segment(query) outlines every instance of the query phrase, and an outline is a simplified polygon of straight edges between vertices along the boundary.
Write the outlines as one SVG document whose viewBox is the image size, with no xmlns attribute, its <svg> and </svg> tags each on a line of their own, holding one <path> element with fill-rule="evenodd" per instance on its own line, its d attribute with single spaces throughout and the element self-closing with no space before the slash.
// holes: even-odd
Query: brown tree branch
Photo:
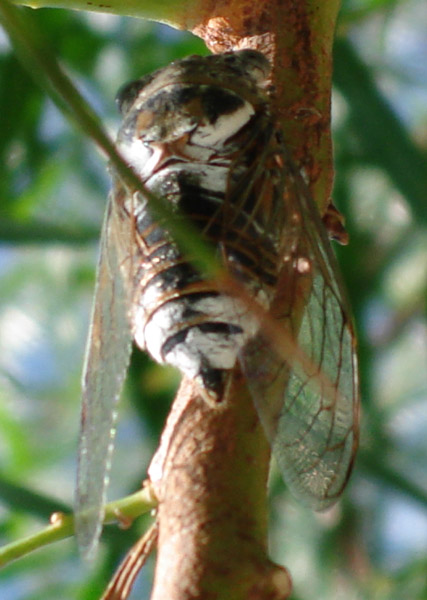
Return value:
<svg viewBox="0 0 427 600">
<path fill-rule="evenodd" d="M 215 410 L 202 400 L 194 383 L 184 380 L 176 398 L 157 453 L 149 470 L 159 501 L 159 546 L 152 600 L 228 599 L 247 600 L 286 599 L 290 593 L 291 581 L 286 570 L 271 563 L 267 553 L 267 501 L 266 488 L 269 463 L 269 449 L 257 415 L 241 377 L 237 374 L 227 397 Z M 320 3 L 309 0 L 220 0 L 204 3 L 204 17 L 192 31 L 201 36 L 213 52 L 250 47 L 261 51 L 268 56 L 273 66 L 272 83 L 276 91 L 273 101 L 289 149 L 296 164 L 305 171 L 310 188 L 323 215 L 328 206 L 332 183 L 332 158 L 330 128 L 331 50 L 338 0 Z M 304 304 L 303 294 L 294 308 L 296 322 Z"/>
<path fill-rule="evenodd" d="M 200 598 L 207 600 L 223 598 L 239 600 L 281 600 L 287 598 L 290 590 L 290 579 L 286 570 L 272 563 L 267 557 L 267 504 L 266 489 L 269 461 L 269 448 L 252 402 L 241 380 L 235 381 L 227 399 L 214 410 L 201 398 L 194 383 L 185 379 L 179 390 L 162 437 L 160 448 L 149 469 L 155 492 L 159 499 L 159 545 L 154 587 L 151 600 L 186 600 Z"/>
<path fill-rule="evenodd" d="M 240 374 L 236 372 L 230 388 L 220 403 L 214 408 L 203 400 L 195 383 L 184 379 L 176 397 L 157 452 L 148 471 L 159 503 L 158 516 L 158 552 L 152 600 L 212 600 L 284 600 L 290 595 L 291 581 L 287 570 L 269 561 L 267 547 L 267 481 L 269 466 L 269 447 L 251 399 Z M 338 0 L 316 3 L 312 0 L 218 0 L 199 4 L 203 16 L 193 30 L 215 52 L 248 47 L 259 50 L 268 56 L 273 66 L 272 81 L 275 91 L 272 101 L 289 150 L 297 166 L 305 172 L 309 186 L 323 215 L 327 210 L 332 184 L 332 161 L 330 125 L 331 50 Z M 304 306 L 304 294 L 300 294 L 292 306 L 295 323 Z"/>
</svg>

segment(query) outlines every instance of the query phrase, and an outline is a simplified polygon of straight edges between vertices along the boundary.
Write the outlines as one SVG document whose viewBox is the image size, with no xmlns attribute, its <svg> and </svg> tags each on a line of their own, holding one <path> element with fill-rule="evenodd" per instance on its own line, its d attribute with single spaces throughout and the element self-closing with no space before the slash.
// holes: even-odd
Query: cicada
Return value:
<svg viewBox="0 0 427 600">
<path fill-rule="evenodd" d="M 357 446 L 358 430 L 358 390 L 354 335 L 350 313 L 324 227 L 303 180 L 289 158 L 270 104 L 267 82 L 271 66 L 263 55 L 250 49 L 205 57 L 190 56 L 126 86 L 117 97 L 123 118 L 116 145 L 150 193 L 167 201 L 178 218 L 185 218 L 213 248 L 220 261 L 245 292 L 241 297 L 223 290 L 185 257 L 166 224 L 155 218 L 147 193 L 131 192 L 115 173 L 103 227 L 95 296 L 83 378 L 83 400 L 77 500 L 77 530 L 80 547 L 88 553 L 99 537 L 112 447 L 116 407 L 128 364 L 132 340 L 159 362 L 176 366 L 184 376 L 195 380 L 203 398 L 213 407 L 224 397 L 231 372 L 239 360 L 283 476 L 294 493 L 318 510 L 335 502 L 348 479 Z M 245 299 L 246 294 L 260 310 L 253 310 Z"/>
</svg>

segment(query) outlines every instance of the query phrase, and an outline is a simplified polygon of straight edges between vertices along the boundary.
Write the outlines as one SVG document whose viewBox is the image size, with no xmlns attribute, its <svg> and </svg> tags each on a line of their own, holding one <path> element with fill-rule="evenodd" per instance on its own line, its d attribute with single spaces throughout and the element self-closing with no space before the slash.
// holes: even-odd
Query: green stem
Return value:
<svg viewBox="0 0 427 600">
<path fill-rule="evenodd" d="M 36 534 L 29 536 L 11 544 L 7 545 L 0 549 L 0 567 L 1 567 L 33 551 L 56 541 L 62 540 L 74 534 L 74 519 L 72 515 L 58 512 L 51 515 L 51 524 Z M 106 505 L 104 522 L 107 523 L 115 521 L 122 522 L 131 521 L 137 517 L 154 509 L 157 505 L 157 500 L 154 498 L 149 485 L 141 490 L 131 495 Z"/>
<path fill-rule="evenodd" d="M 109 0 L 105 3 L 87 0 L 13 0 L 14 4 L 28 6 L 35 9 L 47 7 L 101 12 L 127 16 L 138 17 L 165 23 L 173 27 L 180 29 L 190 29 L 200 11 L 200 0 Z"/>
</svg>

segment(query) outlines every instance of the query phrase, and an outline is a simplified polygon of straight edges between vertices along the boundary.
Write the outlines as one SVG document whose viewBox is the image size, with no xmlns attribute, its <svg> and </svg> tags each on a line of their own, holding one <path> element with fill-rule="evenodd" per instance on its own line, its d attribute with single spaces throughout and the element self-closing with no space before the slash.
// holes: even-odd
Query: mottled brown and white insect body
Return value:
<svg viewBox="0 0 427 600">
<path fill-rule="evenodd" d="M 264 274 L 273 290 L 282 208 L 279 193 L 274 200 L 275 231 L 270 224 L 266 230 L 266 217 L 272 219 L 258 201 L 249 181 L 261 179 L 255 176 L 256 158 L 260 149 L 265 148 L 275 134 L 266 100 L 260 91 L 254 105 L 256 79 L 252 78 L 252 70 L 259 76 L 259 68 L 248 70 L 251 56 L 260 65 L 263 61 L 259 55 L 251 52 L 247 55 L 228 55 L 233 59 L 229 66 L 225 57 L 211 57 L 212 68 L 207 58 L 191 57 L 167 68 L 136 93 L 136 83 L 121 93 L 120 104 L 125 108 L 124 121 L 118 137 L 118 148 L 139 175 L 149 191 L 167 200 L 197 226 L 202 235 L 225 255 L 231 271 L 237 275 L 246 262 L 245 282 L 253 294 L 260 285 L 267 261 L 269 271 Z M 233 369 L 239 352 L 259 328 L 258 321 L 240 300 L 220 293 L 214 282 L 208 280 L 185 260 L 166 230 L 153 222 L 148 202 L 138 194 L 125 207 L 129 220 L 134 219 L 140 245 L 134 261 L 138 267 L 134 276 L 138 296 L 134 296 L 131 309 L 134 338 L 137 344 L 148 351 L 155 360 L 176 366 L 183 374 L 199 382 L 207 397 L 220 396 L 225 371 Z M 218 67 L 224 72 L 246 80 L 239 93 L 218 84 Z M 245 99 L 245 91 L 249 92 L 250 100 Z M 134 98 L 132 103 L 128 99 L 129 92 Z"/>
<path fill-rule="evenodd" d="M 187 260 L 163 221 L 155 218 L 152 203 L 142 192 L 130 193 L 116 175 L 104 223 L 96 291 L 83 379 L 83 401 L 76 518 L 80 547 L 88 554 L 95 547 L 100 531 L 112 446 L 115 408 L 127 368 L 132 339 L 158 362 L 171 364 L 198 383 L 202 395 L 211 405 L 221 398 L 228 375 L 239 359 L 281 472 L 295 495 L 318 510 L 327 507 L 339 497 L 349 476 L 358 441 L 358 389 L 354 334 L 348 306 L 323 224 L 303 179 L 289 159 L 266 94 L 269 63 L 263 55 L 252 50 L 206 57 L 190 56 L 125 87 L 117 98 L 124 118 L 117 140 L 119 150 L 140 177 L 149 193 L 166 200 L 180 218 L 184 217 L 217 252 L 228 272 L 238 281 L 245 294 L 228 294 Z"/>
</svg>

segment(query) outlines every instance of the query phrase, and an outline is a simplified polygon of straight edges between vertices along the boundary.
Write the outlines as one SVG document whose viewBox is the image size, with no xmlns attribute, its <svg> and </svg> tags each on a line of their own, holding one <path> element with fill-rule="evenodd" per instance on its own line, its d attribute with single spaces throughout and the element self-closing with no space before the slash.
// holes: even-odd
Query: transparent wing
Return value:
<svg viewBox="0 0 427 600">
<path fill-rule="evenodd" d="M 271 443 L 273 453 L 284 478 L 294 495 L 317 510 L 322 510 L 335 502 L 345 486 L 350 473 L 358 443 L 359 398 L 355 339 L 350 314 L 335 260 L 317 210 L 302 180 L 288 167 L 286 174 L 289 184 L 285 194 L 285 204 L 288 217 L 283 241 L 282 266 L 279 275 L 277 292 L 270 314 L 262 328 L 263 333 L 244 348 L 242 361 L 260 417 Z"/>
<path fill-rule="evenodd" d="M 130 284 L 125 266 L 129 264 L 130 234 L 129 222 L 123 223 L 112 195 L 109 201 L 102 229 L 100 255 L 97 272 L 97 280 L 82 380 L 83 392 L 81 416 L 81 427 L 77 479 L 76 506 L 76 532 L 79 548 L 85 557 L 90 557 L 96 547 L 101 532 L 106 491 L 113 447 L 113 440 L 115 431 L 116 407 L 128 366 L 131 349 L 131 332 L 128 317 L 128 303 Z"/>
</svg>

